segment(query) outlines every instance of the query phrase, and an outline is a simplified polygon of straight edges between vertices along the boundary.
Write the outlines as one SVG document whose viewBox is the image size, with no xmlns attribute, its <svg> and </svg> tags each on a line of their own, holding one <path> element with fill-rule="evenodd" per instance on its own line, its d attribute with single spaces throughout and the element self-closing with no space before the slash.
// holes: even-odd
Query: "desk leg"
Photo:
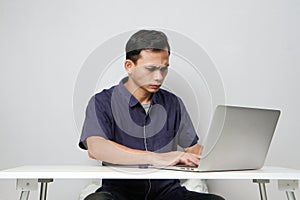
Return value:
<svg viewBox="0 0 300 200">
<path fill-rule="evenodd" d="M 287 196 L 287 199 L 290 200 L 296 200 L 295 194 L 294 193 L 294 189 L 295 191 L 298 187 L 298 180 L 278 180 L 278 189 L 282 191 L 285 191 Z"/>
<path fill-rule="evenodd" d="M 21 193 L 20 200 L 28 200 L 29 198 L 30 191 L 22 191 Z"/>
<path fill-rule="evenodd" d="M 268 181 L 270 180 L 258 179 L 254 179 L 253 181 L 254 183 L 258 183 L 259 187 L 260 194 L 261 200 L 267 200 L 267 195 L 266 188 L 265 184 L 270 182 Z"/>
<path fill-rule="evenodd" d="M 16 189 L 21 191 L 21 195 L 19 200 L 28 200 L 29 198 L 30 191 L 37 190 L 38 186 L 38 181 L 35 179 L 17 179 L 16 188 Z"/>
<path fill-rule="evenodd" d="M 286 191 L 287 196 L 288 200 L 296 200 L 296 199 L 295 195 L 293 191 Z"/>
<path fill-rule="evenodd" d="M 53 182 L 53 179 L 38 179 L 38 183 L 39 182 L 41 183 L 40 194 L 40 200 L 46 200 L 47 195 L 47 191 L 48 183 Z"/>
</svg>

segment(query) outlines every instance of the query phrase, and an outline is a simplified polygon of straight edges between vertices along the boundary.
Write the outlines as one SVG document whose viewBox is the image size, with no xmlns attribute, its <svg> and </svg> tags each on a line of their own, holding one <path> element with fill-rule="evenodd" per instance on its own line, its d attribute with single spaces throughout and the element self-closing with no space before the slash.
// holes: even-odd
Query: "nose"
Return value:
<svg viewBox="0 0 300 200">
<path fill-rule="evenodd" d="M 162 82 L 164 78 L 164 76 L 162 74 L 161 70 L 156 70 L 154 73 L 154 80 L 159 83 L 163 83 Z"/>
</svg>

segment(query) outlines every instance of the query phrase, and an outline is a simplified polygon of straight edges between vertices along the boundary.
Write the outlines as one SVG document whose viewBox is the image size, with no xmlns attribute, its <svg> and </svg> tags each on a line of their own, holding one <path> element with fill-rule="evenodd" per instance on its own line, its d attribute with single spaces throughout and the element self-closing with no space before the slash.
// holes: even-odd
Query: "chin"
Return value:
<svg viewBox="0 0 300 200">
<path fill-rule="evenodd" d="M 144 88 L 145 91 L 149 93 L 153 93 L 158 91 L 160 89 L 152 88 Z"/>
<path fill-rule="evenodd" d="M 148 89 L 147 91 L 150 93 L 154 93 L 158 91 L 159 89 L 160 88 L 156 89 Z"/>
</svg>

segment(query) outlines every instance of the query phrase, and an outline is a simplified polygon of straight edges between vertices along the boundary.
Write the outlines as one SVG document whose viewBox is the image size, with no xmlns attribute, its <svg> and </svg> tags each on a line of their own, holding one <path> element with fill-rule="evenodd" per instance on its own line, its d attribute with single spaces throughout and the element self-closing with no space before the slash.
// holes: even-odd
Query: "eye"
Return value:
<svg viewBox="0 0 300 200">
<path fill-rule="evenodd" d="M 162 72 L 167 72 L 168 71 L 168 67 L 161 67 L 160 70 Z"/>
<path fill-rule="evenodd" d="M 148 71 L 153 72 L 158 68 L 155 66 L 150 66 L 146 68 Z"/>
</svg>

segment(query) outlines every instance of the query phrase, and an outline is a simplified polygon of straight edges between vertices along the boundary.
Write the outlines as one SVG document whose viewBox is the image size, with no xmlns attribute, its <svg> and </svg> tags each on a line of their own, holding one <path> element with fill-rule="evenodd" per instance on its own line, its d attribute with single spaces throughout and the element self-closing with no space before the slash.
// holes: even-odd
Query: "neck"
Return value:
<svg viewBox="0 0 300 200">
<path fill-rule="evenodd" d="M 152 93 L 150 93 L 141 87 L 137 86 L 130 78 L 128 80 L 124 85 L 128 90 L 141 104 L 145 104 L 150 103 L 152 95 Z"/>
</svg>

